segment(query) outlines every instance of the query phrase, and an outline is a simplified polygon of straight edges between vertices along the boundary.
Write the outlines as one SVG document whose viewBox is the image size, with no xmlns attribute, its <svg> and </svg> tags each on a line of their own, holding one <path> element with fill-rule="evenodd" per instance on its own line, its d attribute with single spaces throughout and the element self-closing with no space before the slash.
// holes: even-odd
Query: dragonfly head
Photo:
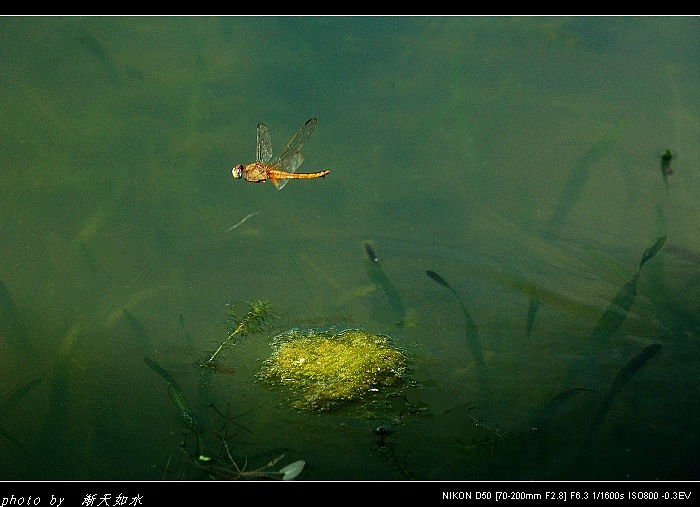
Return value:
<svg viewBox="0 0 700 507">
<path fill-rule="evenodd" d="M 238 179 L 242 178 L 243 174 L 244 166 L 242 165 L 236 165 L 232 170 L 232 174 L 234 178 Z"/>
</svg>

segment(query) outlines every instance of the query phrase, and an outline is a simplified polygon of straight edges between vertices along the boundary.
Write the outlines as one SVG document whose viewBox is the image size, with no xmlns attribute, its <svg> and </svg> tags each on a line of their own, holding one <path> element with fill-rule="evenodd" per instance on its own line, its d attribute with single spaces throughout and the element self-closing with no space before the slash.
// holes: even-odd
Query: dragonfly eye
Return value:
<svg viewBox="0 0 700 507">
<path fill-rule="evenodd" d="M 234 178 L 239 179 L 242 177 L 244 168 L 243 165 L 236 165 L 232 170 L 232 174 Z"/>
</svg>

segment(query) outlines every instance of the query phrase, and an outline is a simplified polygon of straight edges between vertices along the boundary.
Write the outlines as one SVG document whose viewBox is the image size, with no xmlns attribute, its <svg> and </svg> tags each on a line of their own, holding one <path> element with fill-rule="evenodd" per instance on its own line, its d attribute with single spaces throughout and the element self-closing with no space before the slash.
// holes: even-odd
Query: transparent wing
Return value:
<svg viewBox="0 0 700 507">
<path fill-rule="evenodd" d="M 301 157 L 296 165 L 291 162 L 284 162 L 288 159 L 295 153 L 299 152 L 304 144 L 310 137 L 314 130 L 317 124 L 317 118 L 311 118 L 300 128 L 284 149 L 273 161 L 270 165 L 276 169 L 278 169 L 293 173 L 298 167 L 303 159 Z M 286 165 L 290 168 L 294 165 L 294 170 L 285 169 L 280 166 Z"/>
<path fill-rule="evenodd" d="M 257 127 L 257 142 L 256 161 L 266 163 L 271 159 L 272 155 L 271 137 L 268 128 L 264 124 L 260 123 Z"/>
<path fill-rule="evenodd" d="M 294 173 L 303 161 L 303 155 L 299 151 L 295 151 L 279 162 L 279 166 L 275 167 L 280 171 L 288 173 Z M 276 183 L 277 189 L 280 190 L 286 185 L 290 178 L 279 178 Z"/>
</svg>

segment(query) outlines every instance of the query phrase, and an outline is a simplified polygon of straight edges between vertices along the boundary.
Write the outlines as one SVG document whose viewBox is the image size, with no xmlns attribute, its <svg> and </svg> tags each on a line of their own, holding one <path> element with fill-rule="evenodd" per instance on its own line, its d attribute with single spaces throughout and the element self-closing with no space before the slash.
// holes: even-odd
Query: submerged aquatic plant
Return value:
<svg viewBox="0 0 700 507">
<path fill-rule="evenodd" d="M 272 459 L 264 466 L 254 469 L 248 469 L 248 461 L 246 457 L 241 465 L 234 459 L 230 449 L 229 442 L 233 435 L 229 433 L 230 426 L 235 425 L 247 432 L 251 432 L 246 427 L 234 421 L 229 405 L 225 414 L 218 409 L 214 404 L 210 403 L 211 408 L 223 419 L 223 426 L 216 433 L 221 442 L 221 446 L 218 454 L 212 454 L 192 453 L 187 450 L 187 442 L 183 441 L 180 446 L 180 450 L 187 456 L 189 462 L 199 469 L 204 470 L 211 479 L 230 480 L 292 480 L 300 474 L 306 465 L 305 460 L 298 460 L 277 470 L 271 469 L 284 458 L 284 454 Z"/>
<path fill-rule="evenodd" d="M 226 460 L 214 458 L 208 458 L 204 459 L 200 456 L 195 462 L 198 467 L 204 469 L 213 477 L 217 479 L 232 480 L 262 480 L 266 479 L 277 480 L 292 480 L 298 476 L 303 470 L 306 464 L 304 460 L 298 460 L 283 467 L 277 471 L 269 469 L 276 465 L 285 455 L 281 455 L 273 459 L 264 466 L 253 470 L 247 470 L 247 458 L 242 467 L 238 465 L 231 455 L 226 441 L 224 439 L 223 444 Z"/>
<path fill-rule="evenodd" d="M 214 361 L 218 354 L 235 338 L 258 332 L 267 329 L 271 313 L 271 309 L 268 302 L 260 300 L 255 300 L 249 304 L 249 309 L 245 316 L 241 319 L 238 318 L 234 309 L 234 305 L 227 304 L 228 309 L 227 324 L 227 337 L 211 355 L 204 365 L 210 367 L 219 371 L 223 370 L 219 364 Z"/>
<path fill-rule="evenodd" d="M 362 330 L 350 329 L 340 333 L 293 330 L 278 337 L 273 344 L 275 351 L 263 364 L 257 378 L 270 385 L 282 386 L 291 390 L 298 397 L 291 405 L 299 409 L 324 411 L 349 401 L 356 400 L 369 393 L 380 389 L 401 387 L 405 381 L 407 369 L 405 352 L 391 345 L 388 337 L 370 334 Z"/>
<path fill-rule="evenodd" d="M 204 439 L 204 428 L 190 407 L 181 388 L 172 374 L 150 358 L 144 357 L 145 364 L 167 381 L 167 392 L 172 402 L 178 409 L 181 417 L 194 435 L 196 447 L 194 451 L 188 451 L 189 432 L 185 434 L 183 440 L 180 444 L 180 449 L 187 457 L 189 462 L 198 468 L 206 471 L 213 479 L 236 480 L 255 480 L 268 479 L 291 480 L 301 473 L 305 465 L 305 461 L 301 460 L 291 463 L 278 470 L 270 470 L 284 455 L 275 458 L 262 467 L 252 470 L 247 470 L 247 457 L 242 467 L 232 457 L 227 440 L 231 437 L 228 430 L 231 423 L 251 433 L 246 427 L 234 421 L 231 415 L 229 405 L 226 415 L 210 403 L 211 408 L 224 420 L 223 426 L 216 432 L 222 443 L 222 447 L 217 456 L 210 454 L 205 450 Z M 170 456 L 166 465 L 166 475 L 171 469 L 172 456 Z"/>
</svg>

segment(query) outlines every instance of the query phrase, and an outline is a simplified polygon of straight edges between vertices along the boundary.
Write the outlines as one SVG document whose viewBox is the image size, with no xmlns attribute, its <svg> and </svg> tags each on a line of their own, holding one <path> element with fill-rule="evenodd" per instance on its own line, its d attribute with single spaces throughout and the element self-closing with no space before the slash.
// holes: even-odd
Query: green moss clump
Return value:
<svg viewBox="0 0 700 507">
<path fill-rule="evenodd" d="M 340 404 L 359 399 L 370 392 L 389 388 L 398 389 L 404 384 L 407 369 L 405 352 L 391 345 L 388 337 L 370 334 L 362 330 L 349 329 L 337 334 L 329 332 L 318 333 L 313 331 L 305 332 L 294 330 L 277 337 L 273 344 L 274 352 L 263 364 L 257 378 L 270 385 L 286 387 L 296 398 L 292 403 L 293 408 L 316 411 L 330 410 Z"/>
</svg>

